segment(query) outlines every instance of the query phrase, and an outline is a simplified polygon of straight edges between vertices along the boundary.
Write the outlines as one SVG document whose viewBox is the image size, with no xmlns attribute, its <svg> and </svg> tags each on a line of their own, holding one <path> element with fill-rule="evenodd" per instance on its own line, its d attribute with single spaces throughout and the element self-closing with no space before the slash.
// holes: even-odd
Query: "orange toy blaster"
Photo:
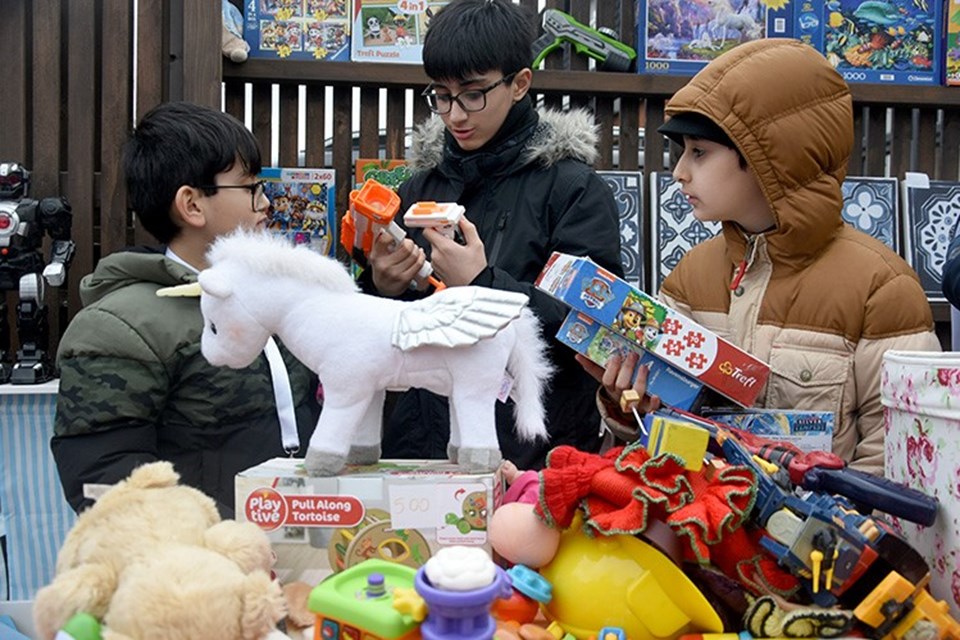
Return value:
<svg viewBox="0 0 960 640">
<path fill-rule="evenodd" d="M 386 232 L 398 245 L 407 235 L 394 219 L 400 208 L 400 198 L 394 191 L 372 179 L 368 179 L 359 190 L 352 190 L 349 196 L 350 206 L 349 211 L 342 217 L 340 239 L 341 244 L 357 262 L 364 263 L 372 248 L 374 242 L 380 232 Z M 445 285 L 434 276 L 432 264 L 426 261 L 417 275 L 417 279 L 426 280 L 438 290 L 444 289 Z"/>
</svg>

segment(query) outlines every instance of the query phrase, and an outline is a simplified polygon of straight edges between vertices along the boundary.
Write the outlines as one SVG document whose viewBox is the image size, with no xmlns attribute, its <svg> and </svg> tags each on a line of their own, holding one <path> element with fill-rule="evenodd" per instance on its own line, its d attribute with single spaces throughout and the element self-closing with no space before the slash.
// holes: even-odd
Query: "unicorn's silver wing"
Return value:
<svg viewBox="0 0 960 640">
<path fill-rule="evenodd" d="M 392 344 L 404 351 L 421 346 L 432 345 L 452 348 L 474 344 L 482 339 L 491 337 L 519 315 L 528 302 L 528 297 L 521 293 L 471 286 L 447 288 L 421 300 L 407 304 L 397 317 L 393 328 Z"/>
</svg>

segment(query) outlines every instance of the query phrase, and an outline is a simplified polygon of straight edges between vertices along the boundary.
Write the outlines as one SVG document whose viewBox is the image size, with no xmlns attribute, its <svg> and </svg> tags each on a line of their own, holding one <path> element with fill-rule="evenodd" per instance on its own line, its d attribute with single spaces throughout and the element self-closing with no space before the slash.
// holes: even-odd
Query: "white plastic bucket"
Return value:
<svg viewBox="0 0 960 640">
<path fill-rule="evenodd" d="M 906 540 L 926 558 L 931 570 L 930 592 L 936 597 L 949 603 L 953 616 L 960 616 L 960 352 L 942 353 L 889 351 L 884 355 L 881 390 L 885 419 L 885 464 L 887 477 L 937 497 L 941 505 L 934 526 L 926 527 L 900 519 L 893 519 Z"/>
</svg>

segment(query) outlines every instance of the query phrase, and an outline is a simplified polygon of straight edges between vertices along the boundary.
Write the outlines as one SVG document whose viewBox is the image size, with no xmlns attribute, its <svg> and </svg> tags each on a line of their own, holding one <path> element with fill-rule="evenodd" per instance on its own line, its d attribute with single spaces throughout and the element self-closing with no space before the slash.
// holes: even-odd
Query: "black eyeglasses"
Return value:
<svg viewBox="0 0 960 640">
<path fill-rule="evenodd" d="M 432 87 L 427 87 L 421 94 L 426 100 L 428 106 L 432 112 L 441 115 L 449 113 L 455 100 L 464 112 L 475 112 L 483 110 L 486 105 L 486 94 L 502 84 L 509 84 L 517 73 L 512 73 L 484 88 L 467 90 L 455 95 L 437 93 Z"/>
<path fill-rule="evenodd" d="M 251 184 L 237 185 L 203 185 L 196 187 L 208 191 L 215 191 L 219 189 L 244 189 L 250 192 L 251 196 L 251 207 L 253 211 L 258 211 L 265 207 L 259 207 L 258 204 L 265 192 L 266 180 L 260 180 Z"/>
</svg>

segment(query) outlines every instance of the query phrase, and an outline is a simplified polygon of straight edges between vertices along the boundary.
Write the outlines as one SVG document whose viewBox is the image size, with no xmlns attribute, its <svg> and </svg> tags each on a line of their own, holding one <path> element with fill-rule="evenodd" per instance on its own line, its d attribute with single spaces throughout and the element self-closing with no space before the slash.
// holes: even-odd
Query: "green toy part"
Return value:
<svg viewBox="0 0 960 640">
<path fill-rule="evenodd" d="M 102 640 L 101 630 L 101 626 L 98 620 L 91 615 L 86 613 L 81 612 L 74 615 L 66 622 L 61 630 L 55 635 L 55 640 Z"/>
</svg>

